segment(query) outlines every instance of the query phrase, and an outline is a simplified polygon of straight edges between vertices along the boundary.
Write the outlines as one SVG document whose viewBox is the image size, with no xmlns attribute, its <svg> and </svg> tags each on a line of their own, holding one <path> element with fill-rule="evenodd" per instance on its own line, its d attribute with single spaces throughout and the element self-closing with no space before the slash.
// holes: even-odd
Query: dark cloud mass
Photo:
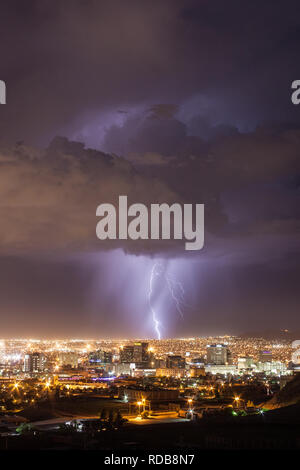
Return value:
<svg viewBox="0 0 300 470">
<path fill-rule="evenodd" d="M 143 1 L 29 1 L 23 4 L 14 0 L 2 2 L 0 25 L 1 77 L 7 84 L 7 104 L 0 107 L 0 294 L 2 299 L 3 335 L 118 336 L 153 335 L 147 300 L 149 276 L 154 260 L 159 258 L 168 272 L 185 282 L 185 289 L 191 301 L 182 323 L 174 318 L 174 304 L 160 291 L 158 308 L 164 311 L 164 336 L 173 335 L 237 332 L 269 327 L 297 328 L 299 305 L 299 257 L 300 109 L 291 103 L 291 81 L 300 78 L 299 62 L 300 30 L 296 1 L 261 2 L 170 0 L 155 3 Z M 96 237 L 96 207 L 103 202 L 117 203 L 120 194 L 128 195 L 129 202 L 205 203 L 205 248 L 197 253 L 186 253 L 182 244 L 162 242 L 100 242 Z"/>
</svg>

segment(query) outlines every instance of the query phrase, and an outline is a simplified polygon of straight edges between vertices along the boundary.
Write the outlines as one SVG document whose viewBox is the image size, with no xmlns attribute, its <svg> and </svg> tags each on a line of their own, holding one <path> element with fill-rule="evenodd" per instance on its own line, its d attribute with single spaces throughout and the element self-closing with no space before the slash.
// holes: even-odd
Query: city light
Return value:
<svg viewBox="0 0 300 470">
<path fill-rule="evenodd" d="M 198 338 L 189 338 L 158 340 L 76 340 L 31 341 L 32 352 L 28 352 L 28 340 L 6 343 L 2 357 L 3 371 L 0 377 L 0 390 L 7 401 L 4 406 L 13 411 L 25 409 L 29 405 L 37 409 L 50 399 L 53 407 L 58 399 L 61 407 L 64 401 L 70 405 L 78 399 L 87 400 L 95 393 L 110 401 L 123 402 L 127 419 L 146 422 L 149 417 L 151 402 L 151 420 L 159 419 L 158 416 L 163 416 L 162 421 L 168 417 L 159 408 L 169 403 L 178 403 L 179 411 L 168 411 L 174 420 L 182 411 L 182 417 L 192 420 L 200 420 L 204 405 L 213 416 L 228 408 L 234 417 L 250 413 L 264 415 L 264 412 L 256 407 L 251 399 L 244 403 L 240 393 L 233 393 L 238 390 L 252 393 L 248 385 L 259 390 L 262 384 L 266 400 L 277 385 L 290 375 L 287 367 L 292 349 L 289 344 L 272 349 L 270 343 L 265 343 L 260 339 L 242 339 L 238 337 L 220 337 Z M 261 356 L 266 350 L 272 353 L 272 362 L 261 362 Z M 220 350 L 223 364 L 213 363 L 221 360 L 215 354 L 214 344 Z M 228 404 L 228 392 L 232 399 L 232 405 Z M 205 357 L 209 349 L 209 364 Z M 16 392 L 9 396 L 6 390 Z M 161 399 L 161 403 L 157 409 L 157 401 Z M 245 404 L 240 411 L 240 403 Z M 154 362 L 159 366 L 153 369 Z M 248 368 L 244 374 L 244 366 Z M 231 372 L 227 376 L 228 368 Z"/>
<path fill-rule="evenodd" d="M 13 385 L 13 389 L 17 390 L 19 388 L 20 384 L 17 382 L 16 381 Z"/>
</svg>

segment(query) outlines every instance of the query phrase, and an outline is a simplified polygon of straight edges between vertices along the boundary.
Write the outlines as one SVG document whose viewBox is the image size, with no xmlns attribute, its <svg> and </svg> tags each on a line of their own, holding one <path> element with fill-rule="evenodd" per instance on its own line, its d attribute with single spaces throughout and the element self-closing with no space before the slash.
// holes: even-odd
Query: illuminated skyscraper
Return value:
<svg viewBox="0 0 300 470">
<path fill-rule="evenodd" d="M 222 344 L 210 344 L 212 345 L 207 345 L 207 364 L 221 365 L 225 365 L 229 363 L 230 361 L 230 353 L 226 345 Z"/>
<path fill-rule="evenodd" d="M 125 347 L 120 351 L 120 362 L 123 363 L 133 363 L 141 365 L 139 366 L 147 365 L 149 361 L 148 343 L 144 342 L 136 342 L 132 345 L 123 346 Z"/>
<path fill-rule="evenodd" d="M 123 363 L 133 363 L 134 361 L 134 349 L 133 345 L 127 345 L 123 347 L 120 352 L 120 362 Z"/>
<path fill-rule="evenodd" d="M 36 352 L 37 353 L 26 354 L 24 360 L 24 372 L 32 373 L 36 373 L 43 372 L 45 368 L 45 364 L 46 362 L 45 357 L 43 354 Z"/>
<path fill-rule="evenodd" d="M 144 342 L 135 342 L 134 345 L 134 362 L 139 363 L 147 363 L 149 359 L 148 348 L 148 343 Z"/>
<path fill-rule="evenodd" d="M 97 365 L 103 364 L 107 364 L 112 363 L 112 353 L 99 349 L 99 350 L 92 352 L 89 355 L 89 360 L 90 364 L 99 364 Z"/>
</svg>

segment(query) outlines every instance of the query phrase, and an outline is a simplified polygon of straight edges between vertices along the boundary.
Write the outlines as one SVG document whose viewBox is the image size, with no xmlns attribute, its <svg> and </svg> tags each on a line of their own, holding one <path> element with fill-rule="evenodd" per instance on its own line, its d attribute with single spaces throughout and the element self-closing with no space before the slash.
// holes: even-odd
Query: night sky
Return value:
<svg viewBox="0 0 300 470">
<path fill-rule="evenodd" d="M 24 2 L 3 0 L 0 9 L 0 79 L 7 83 L 7 104 L 0 106 L 0 293 L 1 337 L 85 337 L 89 338 L 122 337 L 155 337 L 148 296 L 150 276 L 155 263 L 159 263 L 161 275 L 154 284 L 152 300 L 164 337 L 240 333 L 270 329 L 299 329 L 300 229 L 300 107 L 291 102 L 291 83 L 300 77 L 300 34 L 299 1 L 263 1 L 167 0 L 159 1 L 28 0 Z M 200 252 L 185 252 L 182 243 L 156 242 L 102 242 L 96 238 L 96 206 L 106 202 L 116 203 L 120 194 L 128 195 L 130 203 L 205 203 L 205 247 Z M 175 296 L 181 295 L 182 319 L 168 284 L 167 279 L 173 282 Z"/>
</svg>

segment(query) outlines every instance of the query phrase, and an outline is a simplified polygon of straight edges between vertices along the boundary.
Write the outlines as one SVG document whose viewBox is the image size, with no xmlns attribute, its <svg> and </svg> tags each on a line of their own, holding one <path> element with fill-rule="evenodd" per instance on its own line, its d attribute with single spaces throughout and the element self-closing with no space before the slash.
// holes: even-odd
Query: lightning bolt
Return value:
<svg viewBox="0 0 300 470">
<path fill-rule="evenodd" d="M 173 279 L 169 276 L 165 274 L 161 262 L 156 262 L 153 266 L 151 272 L 150 279 L 148 296 L 152 319 L 157 336 L 158 339 L 161 339 L 160 323 L 157 317 L 156 311 L 152 305 L 151 300 L 153 293 L 153 283 L 155 278 L 161 276 L 163 277 L 165 281 L 171 296 L 175 304 L 177 311 L 182 319 L 184 316 L 182 307 L 186 305 L 184 299 L 185 292 L 182 283 L 178 281 Z"/>
<path fill-rule="evenodd" d="M 184 317 L 182 309 L 182 305 L 184 304 L 184 290 L 182 284 L 178 281 L 172 279 L 168 276 L 165 276 L 166 281 L 171 295 L 175 303 L 176 307 L 177 310 L 181 317 L 182 318 Z"/>
<path fill-rule="evenodd" d="M 156 313 L 151 303 L 151 299 L 153 291 L 153 281 L 155 276 L 160 275 L 157 271 L 157 266 L 160 264 L 156 263 L 155 263 L 152 268 L 151 273 L 150 280 L 148 297 L 149 299 L 149 303 L 155 330 L 157 334 L 158 339 L 161 339 L 160 327 L 160 323 L 157 318 Z"/>
</svg>

